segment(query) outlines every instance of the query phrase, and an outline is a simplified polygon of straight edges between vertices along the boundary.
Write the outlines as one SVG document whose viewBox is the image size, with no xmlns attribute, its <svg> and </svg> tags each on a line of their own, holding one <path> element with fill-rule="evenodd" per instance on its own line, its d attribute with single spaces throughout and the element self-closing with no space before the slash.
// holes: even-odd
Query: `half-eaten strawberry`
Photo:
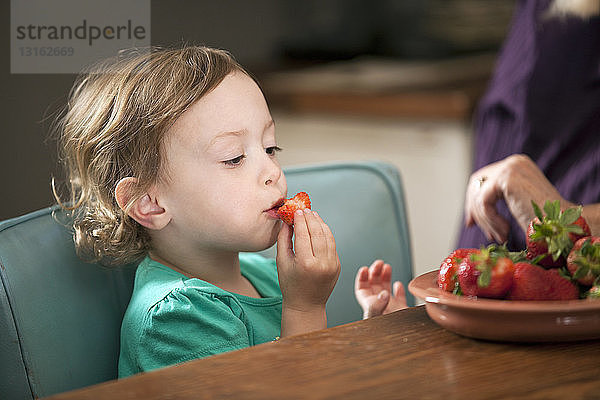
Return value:
<svg viewBox="0 0 600 400">
<path fill-rule="evenodd" d="M 282 221 L 283 221 L 290 226 L 294 224 L 294 213 L 298 210 L 310 209 L 311 205 L 310 198 L 306 192 L 300 192 L 293 197 L 289 199 L 285 200 L 284 204 L 278 209 L 277 213 Z"/>
</svg>

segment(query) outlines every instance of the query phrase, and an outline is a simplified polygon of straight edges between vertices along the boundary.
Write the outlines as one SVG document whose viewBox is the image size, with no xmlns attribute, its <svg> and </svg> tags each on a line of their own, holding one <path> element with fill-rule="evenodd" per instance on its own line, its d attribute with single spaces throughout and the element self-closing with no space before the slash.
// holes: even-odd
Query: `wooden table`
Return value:
<svg viewBox="0 0 600 400">
<path fill-rule="evenodd" d="M 514 344 L 480 341 L 459 336 L 443 329 L 429 319 L 424 307 L 420 306 L 387 315 L 308 334 L 296 336 L 238 351 L 198 360 L 160 370 L 57 395 L 51 399 L 148 399 L 167 398 L 295 399 L 470 399 L 600 399 L 600 341 L 538 344 Z"/>
</svg>

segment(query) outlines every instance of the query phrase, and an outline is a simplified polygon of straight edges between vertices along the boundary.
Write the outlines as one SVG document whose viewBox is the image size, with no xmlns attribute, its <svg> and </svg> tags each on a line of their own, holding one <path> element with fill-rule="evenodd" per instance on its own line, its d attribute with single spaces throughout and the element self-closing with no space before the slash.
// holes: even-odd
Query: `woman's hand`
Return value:
<svg viewBox="0 0 600 400">
<path fill-rule="evenodd" d="M 465 225 L 470 226 L 477 224 L 489 240 L 494 240 L 500 243 L 507 241 L 510 228 L 508 221 L 497 212 L 496 206 L 497 200 L 504 199 L 511 213 L 525 233 L 529 222 L 535 217 L 531 203 L 532 200 L 542 207 L 546 200 L 559 200 L 562 208 L 570 207 L 572 204 L 564 200 L 556 189 L 548 180 L 534 162 L 526 155 L 519 154 L 510 156 L 500 161 L 487 165 L 472 174 L 468 183 L 465 200 Z"/>
<path fill-rule="evenodd" d="M 363 266 L 358 271 L 355 280 L 355 296 L 363 311 L 363 319 L 396 311 L 407 307 L 405 292 L 404 288 L 401 282 L 397 281 L 393 283 L 393 292 L 391 291 L 392 287 L 391 280 L 392 270 L 390 265 L 381 260 L 377 260 L 372 263 L 370 267 Z"/>
<path fill-rule="evenodd" d="M 292 228 L 284 223 L 279 234 L 277 245 L 277 262 L 279 281 L 283 297 L 282 322 L 282 336 L 326 328 L 325 305 L 337 281 L 340 271 L 340 264 L 333 235 L 329 228 L 316 212 L 310 210 L 296 211 L 294 218 L 294 230 L 295 236 L 292 246 Z"/>
</svg>

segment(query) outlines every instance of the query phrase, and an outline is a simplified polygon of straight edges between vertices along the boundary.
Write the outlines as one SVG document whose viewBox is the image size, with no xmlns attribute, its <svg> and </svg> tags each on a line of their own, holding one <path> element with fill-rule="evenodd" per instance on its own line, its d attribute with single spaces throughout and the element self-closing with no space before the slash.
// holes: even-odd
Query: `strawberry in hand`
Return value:
<svg viewBox="0 0 600 400">
<path fill-rule="evenodd" d="M 330 229 L 317 213 L 308 209 L 298 210 L 294 216 L 294 227 L 283 223 L 278 236 L 276 260 L 279 284 L 282 294 L 281 337 L 287 336 L 319 329 L 324 329 L 327 325 L 326 310 L 326 303 L 337 281 L 340 271 L 340 263 L 336 248 L 335 240 Z"/>
<path fill-rule="evenodd" d="M 561 211 L 559 200 L 553 202 L 547 201 L 544 206 L 545 216 L 543 214 L 538 205 L 532 201 L 532 204 L 536 217 L 531 221 L 527 230 L 526 240 L 527 246 L 527 258 L 532 260 L 542 257 L 536 262 L 545 267 L 556 267 L 566 265 L 566 259 L 572 248 L 574 242 L 581 238 L 591 234 L 590 228 L 584 218 L 581 217 L 582 207 L 571 208 Z"/>
<path fill-rule="evenodd" d="M 480 250 L 473 248 L 459 248 L 453 252 L 443 260 L 440 266 L 438 277 L 438 286 L 444 291 L 457 293 L 458 289 L 458 266 L 464 258 L 475 252 Z"/>
<path fill-rule="evenodd" d="M 285 201 L 282 206 L 278 208 L 277 213 L 282 221 L 291 226 L 294 225 L 294 213 L 298 210 L 311 209 L 311 203 L 308 194 L 305 192 L 300 192 L 291 198 L 286 200 Z"/>
<path fill-rule="evenodd" d="M 489 298 L 503 298 L 511 287 L 513 278 L 514 268 L 513 263 L 505 250 L 494 245 L 491 245 L 475 252 L 463 259 L 458 268 L 458 280 L 462 294 L 470 296 L 475 296 Z"/>
<path fill-rule="evenodd" d="M 600 237 L 591 236 L 579 239 L 574 245 L 567 258 L 567 267 L 573 278 L 580 284 L 586 286 L 593 286 L 600 276 Z"/>
</svg>

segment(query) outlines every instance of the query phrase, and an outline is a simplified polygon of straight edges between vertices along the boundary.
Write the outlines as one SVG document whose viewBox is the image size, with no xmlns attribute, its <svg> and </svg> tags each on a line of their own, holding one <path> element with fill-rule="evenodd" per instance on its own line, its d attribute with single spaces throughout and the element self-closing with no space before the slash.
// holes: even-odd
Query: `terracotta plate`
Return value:
<svg viewBox="0 0 600 400">
<path fill-rule="evenodd" d="M 465 336 L 482 339 L 518 342 L 542 342 L 583 340 L 600 338 L 600 301 L 584 300 L 560 301 L 513 301 L 486 299 L 454 295 L 439 289 L 437 283 L 438 270 L 420 275 L 409 283 L 408 289 L 415 296 L 425 301 L 427 314 L 437 323 L 448 330 Z"/>
</svg>

